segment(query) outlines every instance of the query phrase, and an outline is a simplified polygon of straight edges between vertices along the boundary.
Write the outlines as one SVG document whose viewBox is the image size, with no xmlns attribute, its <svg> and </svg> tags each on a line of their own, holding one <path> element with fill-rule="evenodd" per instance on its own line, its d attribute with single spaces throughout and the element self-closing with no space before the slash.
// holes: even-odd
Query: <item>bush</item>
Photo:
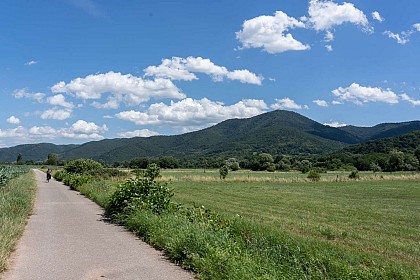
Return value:
<svg viewBox="0 0 420 280">
<path fill-rule="evenodd" d="M 153 181 L 156 178 L 160 177 L 160 170 L 159 166 L 155 163 L 151 163 L 150 165 L 149 163 L 144 173 L 144 177 L 146 177 Z"/>
<path fill-rule="evenodd" d="M 169 209 L 173 205 L 171 202 L 171 198 L 173 194 L 169 189 L 166 184 L 161 184 L 154 181 L 149 178 L 128 179 L 125 183 L 119 184 L 117 189 L 110 197 L 107 210 L 110 214 L 126 213 L 137 208 L 151 209 L 155 213 L 159 214 L 164 210 Z"/>
<path fill-rule="evenodd" d="M 93 177 L 88 175 L 84 175 L 68 173 L 65 173 L 62 178 L 63 183 L 68 186 L 72 189 L 76 190 L 81 186 L 84 184 L 89 183 L 93 181 Z"/>
<path fill-rule="evenodd" d="M 352 171 L 349 175 L 348 178 L 353 179 L 359 179 L 360 177 L 357 170 Z"/>
<path fill-rule="evenodd" d="M 221 166 L 219 170 L 220 177 L 221 179 L 225 179 L 227 177 L 229 170 L 228 166 L 225 164 Z"/>
<path fill-rule="evenodd" d="M 312 181 L 319 181 L 321 176 L 320 175 L 317 171 L 313 170 L 309 171 L 307 178 L 311 180 Z"/>
<path fill-rule="evenodd" d="M 82 159 L 77 159 L 70 161 L 64 166 L 64 170 L 69 173 L 84 174 L 92 172 L 99 170 L 103 168 L 102 164 L 91 159 L 84 159 L 80 158 Z"/>
</svg>

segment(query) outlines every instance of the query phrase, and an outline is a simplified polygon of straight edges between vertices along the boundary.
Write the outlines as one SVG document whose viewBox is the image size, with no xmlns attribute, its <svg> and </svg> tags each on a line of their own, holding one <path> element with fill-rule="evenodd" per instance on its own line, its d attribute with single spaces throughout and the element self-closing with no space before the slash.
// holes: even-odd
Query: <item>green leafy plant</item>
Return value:
<svg viewBox="0 0 420 280">
<path fill-rule="evenodd" d="M 80 158 L 82 159 L 77 159 L 70 161 L 64 166 L 64 170 L 69 173 L 84 174 L 98 170 L 99 170 L 103 168 L 102 164 L 91 159 L 86 159 Z"/>
<path fill-rule="evenodd" d="M 312 181 L 319 181 L 321 176 L 320 175 L 317 171 L 313 170 L 310 170 L 307 177 L 309 179 Z"/>
<path fill-rule="evenodd" d="M 348 178 L 352 179 L 356 179 L 355 180 L 360 178 L 360 177 L 357 170 L 353 170 L 349 175 Z"/>
</svg>

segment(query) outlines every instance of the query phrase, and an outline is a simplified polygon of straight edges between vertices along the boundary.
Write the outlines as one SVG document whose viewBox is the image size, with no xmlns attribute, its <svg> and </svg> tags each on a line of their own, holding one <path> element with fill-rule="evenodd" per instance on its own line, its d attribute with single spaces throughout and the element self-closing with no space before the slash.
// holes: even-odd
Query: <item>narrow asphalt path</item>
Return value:
<svg viewBox="0 0 420 280">
<path fill-rule="evenodd" d="M 195 279 L 192 275 L 166 260 L 160 253 L 122 228 L 104 221 L 102 209 L 85 197 L 54 180 L 47 183 L 45 179 L 45 173 L 35 170 L 38 183 L 38 190 L 33 214 L 30 218 L 22 238 L 15 253 L 13 254 L 9 268 L 1 278 L 6 280 L 65 279 L 137 279 L 158 280 L 165 279 Z"/>
</svg>

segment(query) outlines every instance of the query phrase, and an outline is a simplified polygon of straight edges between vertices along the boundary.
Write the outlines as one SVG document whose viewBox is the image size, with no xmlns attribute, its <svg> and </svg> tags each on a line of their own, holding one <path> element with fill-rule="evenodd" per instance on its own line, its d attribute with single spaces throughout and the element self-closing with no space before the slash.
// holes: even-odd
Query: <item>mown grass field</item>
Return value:
<svg viewBox="0 0 420 280">
<path fill-rule="evenodd" d="M 197 178 L 218 177 L 217 170 L 176 171 L 162 171 L 163 179 L 171 179 L 170 187 L 174 189 L 174 201 L 186 205 L 199 204 L 227 216 L 239 215 L 252 223 L 266 226 L 275 231 L 286 233 L 292 238 L 302 238 L 307 242 L 320 244 L 353 254 L 365 254 L 373 259 L 382 260 L 387 263 L 407 266 L 420 272 L 420 179 L 404 179 L 408 177 L 417 178 L 416 174 L 394 174 L 396 180 L 319 182 L 291 182 L 293 178 L 305 178 L 300 173 L 255 173 L 249 172 L 229 173 L 230 180 L 196 180 Z M 241 181 L 233 178 L 248 178 L 248 176 L 262 179 L 270 176 L 274 179 L 272 183 L 266 179 L 257 181 L 247 180 Z M 345 178 L 348 173 L 331 173 L 331 177 Z M 279 177 L 289 179 L 284 182 L 278 181 Z M 374 175 L 362 173 L 361 177 Z"/>
<path fill-rule="evenodd" d="M 29 214 L 31 213 L 36 191 L 36 180 L 33 172 L 28 172 L 16 178 L 12 179 L 4 186 L 0 186 L 0 274 L 6 267 L 8 258 L 13 250 L 25 227 Z"/>
</svg>

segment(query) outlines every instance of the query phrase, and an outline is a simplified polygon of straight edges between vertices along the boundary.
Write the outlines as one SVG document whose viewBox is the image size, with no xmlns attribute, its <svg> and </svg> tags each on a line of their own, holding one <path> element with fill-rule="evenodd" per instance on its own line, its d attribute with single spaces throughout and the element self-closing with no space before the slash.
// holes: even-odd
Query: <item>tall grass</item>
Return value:
<svg viewBox="0 0 420 280">
<path fill-rule="evenodd" d="M 36 191 L 36 180 L 33 172 L 29 172 L 11 180 L 4 186 L 0 186 L 0 272 L 4 271 L 6 267 L 8 258 L 12 251 L 13 251 L 18 240 L 22 234 L 28 218 L 32 210 Z"/>
</svg>

